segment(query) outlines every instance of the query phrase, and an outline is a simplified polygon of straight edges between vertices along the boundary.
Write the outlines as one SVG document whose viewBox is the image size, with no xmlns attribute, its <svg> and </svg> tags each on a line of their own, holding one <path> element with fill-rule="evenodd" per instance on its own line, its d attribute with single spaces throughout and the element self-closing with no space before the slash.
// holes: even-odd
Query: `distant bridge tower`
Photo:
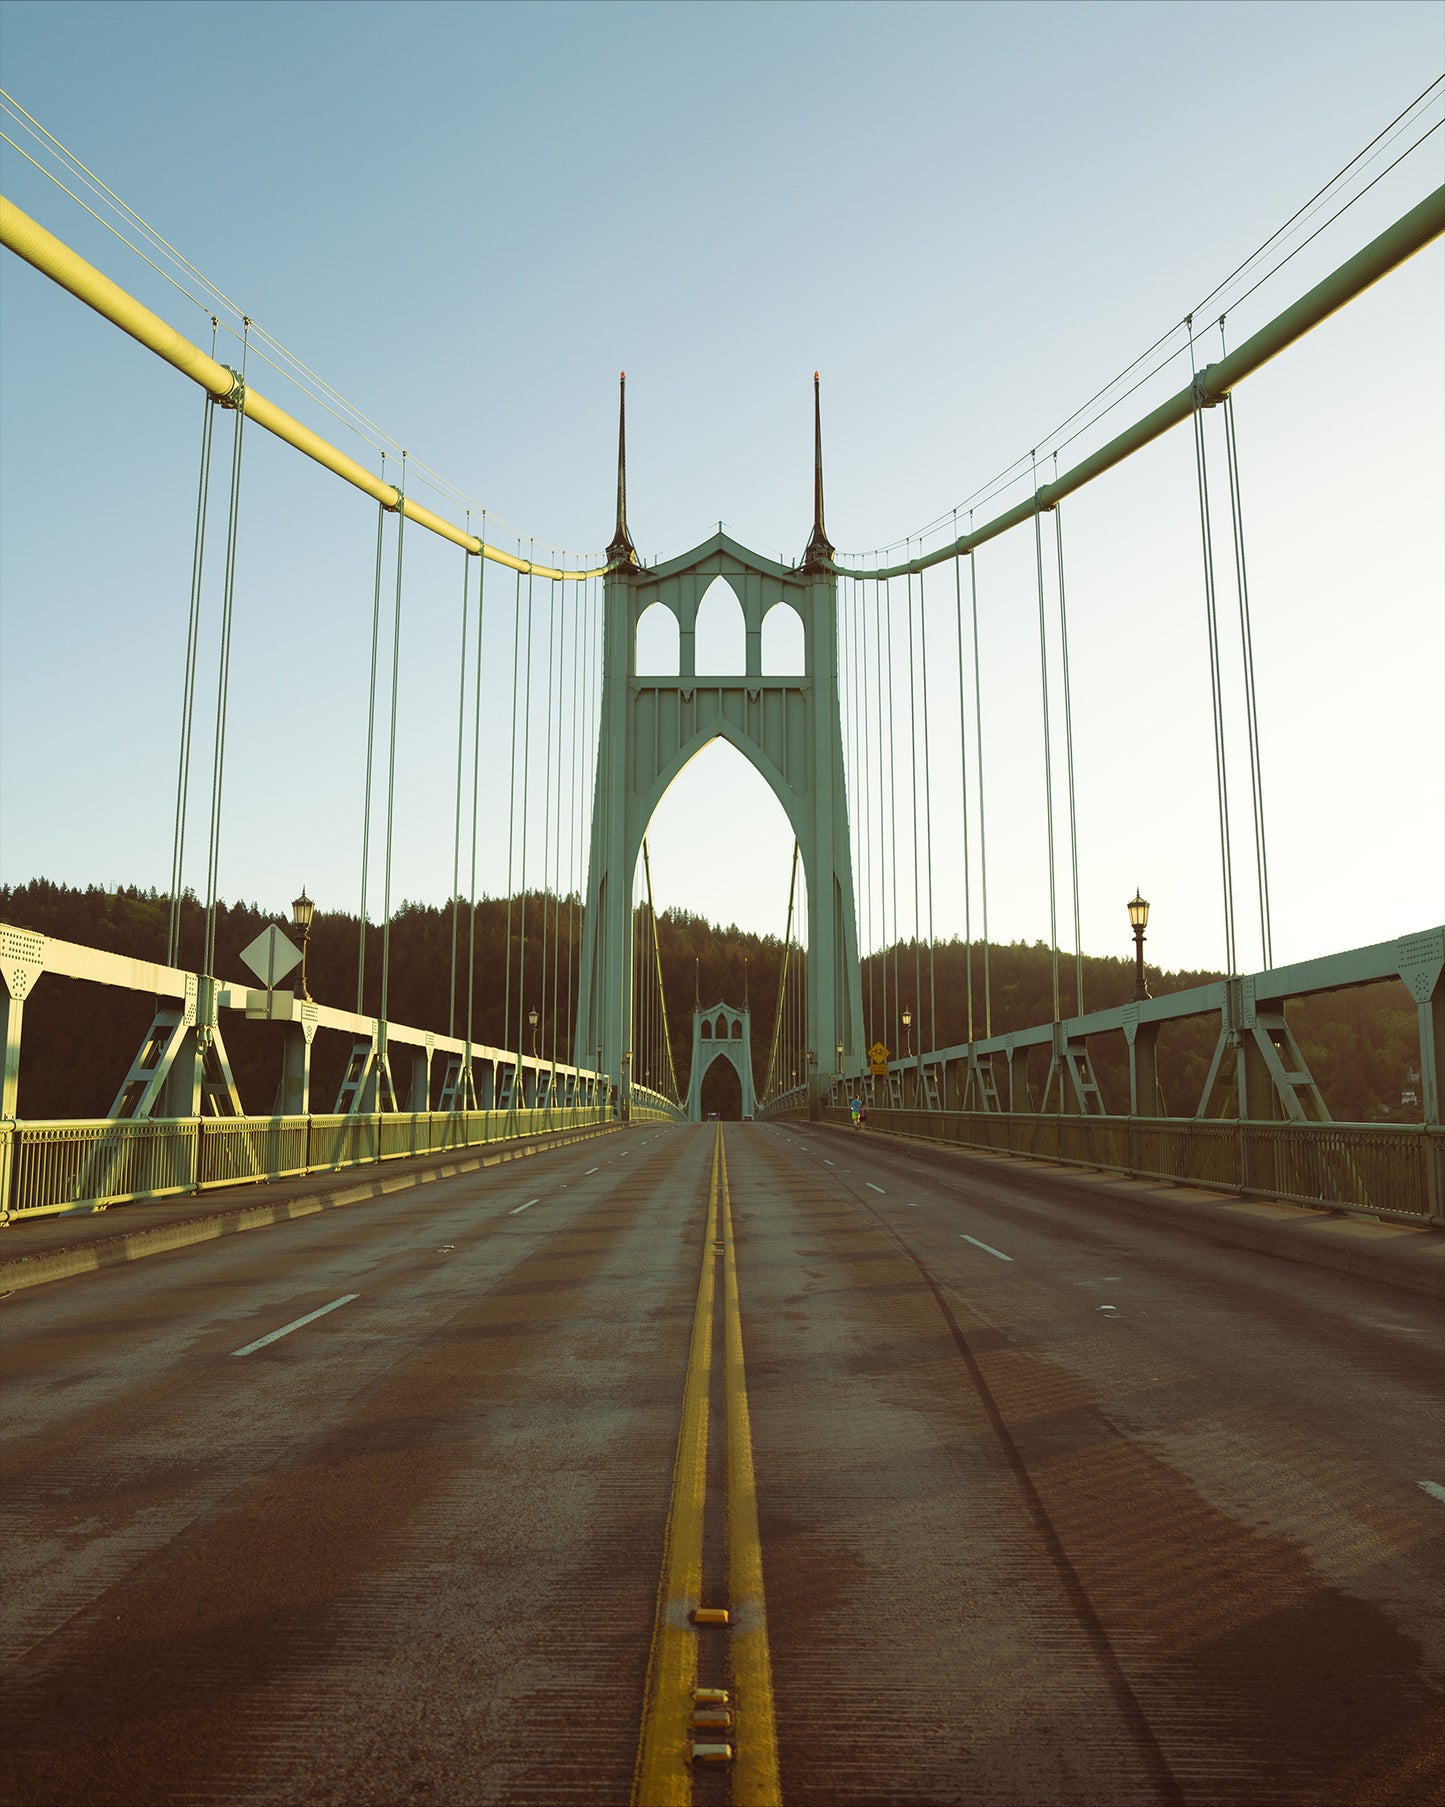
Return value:
<svg viewBox="0 0 1445 1807">
<path fill-rule="evenodd" d="M 726 739 L 759 771 L 780 801 L 796 836 L 807 881 L 808 1021 L 811 1096 L 820 1103 L 841 1042 L 845 1067 L 861 1066 L 864 1058 L 862 1001 L 841 731 L 832 547 L 824 530 L 820 416 L 815 372 L 814 527 L 801 564 L 791 569 L 751 552 L 720 531 L 698 547 L 651 570 L 640 565 L 626 522 L 625 378 L 620 412 L 616 529 L 607 553 L 601 717 L 575 1052 L 577 1063 L 592 1067 L 602 1049 L 602 1070 L 620 1076 L 632 1039 L 632 888 L 643 833 L 670 783 L 694 755 L 715 738 Z M 732 676 L 696 676 L 695 623 L 704 593 L 719 575 L 727 579 L 742 606 L 745 626 L 745 668 Z M 679 626 L 679 674 L 660 678 L 637 673 L 637 627 L 642 614 L 656 602 L 671 612 Z M 805 657 L 801 676 L 762 676 L 763 617 L 779 602 L 793 609 L 802 621 Z"/>
<path fill-rule="evenodd" d="M 720 1058 L 727 1061 L 737 1073 L 741 1084 L 741 1116 L 746 1119 L 755 1115 L 757 1103 L 752 1063 L 750 1011 L 718 1003 L 707 1010 L 696 1008 L 693 1014 L 692 1064 L 686 1110 L 687 1121 L 701 1122 L 701 1099 L 703 1082 L 707 1072 Z"/>
</svg>

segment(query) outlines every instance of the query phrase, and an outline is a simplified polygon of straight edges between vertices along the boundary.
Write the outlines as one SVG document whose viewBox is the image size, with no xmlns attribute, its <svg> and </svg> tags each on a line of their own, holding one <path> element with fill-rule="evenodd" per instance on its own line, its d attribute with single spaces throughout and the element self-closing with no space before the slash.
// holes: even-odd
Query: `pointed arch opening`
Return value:
<svg viewBox="0 0 1445 1807">
<path fill-rule="evenodd" d="M 697 750 L 661 796 L 646 827 L 655 907 L 672 921 L 663 925 L 663 958 L 670 1006 L 691 1003 L 698 990 L 714 1002 L 698 1020 L 698 1054 L 705 1069 L 724 1048 L 735 1059 L 749 1061 L 755 1088 L 763 1085 L 774 1033 L 795 830 L 770 782 L 748 756 L 720 735 Z M 673 1019 L 673 1044 L 680 1087 L 691 1085 L 691 1017 Z M 793 929 L 795 950 L 806 941 L 807 923 L 800 867 L 798 900 Z M 790 1047 L 803 1034 L 801 1014 L 794 1009 L 780 1038 Z M 749 1004 L 751 1034 L 730 1012 Z"/>
<path fill-rule="evenodd" d="M 719 575 L 709 586 L 699 604 L 696 617 L 695 670 L 698 676 L 743 676 L 746 666 L 746 633 L 744 613 L 736 593 L 726 579 Z"/>
<path fill-rule="evenodd" d="M 764 676 L 802 676 L 805 672 L 805 633 L 802 618 L 790 604 L 780 601 L 772 606 L 764 617 L 761 632 L 761 669 Z"/>
<path fill-rule="evenodd" d="M 636 628 L 634 654 L 634 673 L 639 676 L 677 677 L 680 672 L 680 629 L 676 615 L 661 602 L 653 602 L 639 617 Z"/>
</svg>

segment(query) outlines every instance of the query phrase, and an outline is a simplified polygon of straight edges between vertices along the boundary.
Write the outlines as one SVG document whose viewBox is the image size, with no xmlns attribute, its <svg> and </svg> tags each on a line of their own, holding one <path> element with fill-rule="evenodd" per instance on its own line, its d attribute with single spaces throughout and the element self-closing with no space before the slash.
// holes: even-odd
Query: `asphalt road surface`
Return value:
<svg viewBox="0 0 1445 1807">
<path fill-rule="evenodd" d="M 366 1204 L 35 1288 L 2 1301 L 5 1543 L 0 1801 L 34 1804 L 610 1804 L 787 1802 L 790 1807 L 1131 1807 L 1135 1803 L 1421 1807 L 1445 1800 L 1445 1330 L 1430 1299 L 1205 1241 L 1067 1199 L 1032 1170 L 954 1169 L 848 1131 L 749 1124 L 705 1127 L 648 1126 Z M 695 1762 L 671 1732 L 669 1649 L 730 1696 L 729 1762 Z M 751 1484 L 766 1601 L 738 1602 Z M 732 1626 L 693 1626 L 687 1603 L 733 1606 Z M 692 1512 L 700 1567 L 686 1575 Z"/>
</svg>

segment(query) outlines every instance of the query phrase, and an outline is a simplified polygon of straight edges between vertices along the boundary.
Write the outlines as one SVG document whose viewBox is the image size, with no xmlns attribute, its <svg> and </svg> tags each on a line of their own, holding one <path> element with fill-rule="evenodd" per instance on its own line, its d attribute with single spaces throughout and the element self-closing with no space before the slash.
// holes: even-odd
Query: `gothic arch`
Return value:
<svg viewBox="0 0 1445 1807">
<path fill-rule="evenodd" d="M 802 618 L 790 602 L 780 600 L 767 609 L 761 624 L 761 670 L 763 676 L 804 676 L 806 671 L 806 637 Z"/>
<path fill-rule="evenodd" d="M 680 673 L 680 625 L 674 612 L 660 601 L 655 601 L 644 609 L 638 619 L 633 640 L 633 672 L 640 676 L 655 676 L 676 678 Z"/>
<path fill-rule="evenodd" d="M 703 636 L 704 645 L 695 655 L 694 671 L 697 676 L 740 676 L 747 668 L 747 623 L 742 601 L 726 576 L 720 573 L 711 580 L 697 604 L 694 616 L 694 634 Z"/>
<path fill-rule="evenodd" d="M 806 884 L 805 940 L 810 949 L 807 1040 L 809 1048 L 831 1050 L 842 1041 L 847 1063 L 863 1061 L 862 1006 L 836 657 L 836 579 L 811 551 L 802 566 L 791 570 L 747 550 L 721 531 L 687 554 L 648 570 L 637 561 L 619 511 L 619 536 L 610 549 L 605 593 L 603 687 L 576 1043 L 590 1065 L 603 1045 L 605 1071 L 619 1075 L 631 1037 L 631 946 L 626 908 L 644 834 L 663 796 L 686 765 L 713 740 L 724 740 L 756 770 L 778 802 L 799 848 Z M 697 613 L 719 578 L 725 579 L 742 614 L 743 660 L 722 673 L 696 671 Z M 681 642 L 679 676 L 657 679 L 631 670 L 636 630 L 643 613 L 660 603 L 676 616 Z M 763 623 L 781 601 L 802 622 L 803 671 L 764 673 L 762 653 Z M 739 1045 L 715 1008 L 710 1011 L 711 1047 Z"/>
</svg>

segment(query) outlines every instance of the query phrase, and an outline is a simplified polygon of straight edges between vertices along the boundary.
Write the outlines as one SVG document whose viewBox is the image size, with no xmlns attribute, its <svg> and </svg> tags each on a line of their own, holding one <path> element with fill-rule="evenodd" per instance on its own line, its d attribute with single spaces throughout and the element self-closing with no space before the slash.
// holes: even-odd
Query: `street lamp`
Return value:
<svg viewBox="0 0 1445 1807">
<path fill-rule="evenodd" d="M 905 1028 L 907 1039 L 906 1055 L 911 1058 L 911 1028 L 913 1020 L 913 1014 L 910 1006 L 905 1005 L 902 1014 L 902 1021 Z"/>
<path fill-rule="evenodd" d="M 306 957 L 315 906 L 303 887 L 303 891 L 291 904 L 293 925 L 302 930 L 300 981 L 300 991 L 303 1001 L 312 1002 L 306 979 Z"/>
<path fill-rule="evenodd" d="M 537 1032 L 539 1020 L 539 1014 L 536 1007 L 532 1007 L 527 1015 L 532 1034 L 532 1056 L 535 1061 L 537 1057 Z"/>
<path fill-rule="evenodd" d="M 836 1069 L 841 1075 L 844 1049 L 844 1045 L 840 1040 L 835 1044 L 836 1064 Z"/>
<path fill-rule="evenodd" d="M 1145 975 L 1143 956 L 1144 931 L 1148 921 L 1150 904 L 1142 896 L 1136 886 L 1136 895 L 1127 905 L 1130 924 L 1135 938 L 1136 970 L 1134 1002 L 1151 998 Z"/>
</svg>

